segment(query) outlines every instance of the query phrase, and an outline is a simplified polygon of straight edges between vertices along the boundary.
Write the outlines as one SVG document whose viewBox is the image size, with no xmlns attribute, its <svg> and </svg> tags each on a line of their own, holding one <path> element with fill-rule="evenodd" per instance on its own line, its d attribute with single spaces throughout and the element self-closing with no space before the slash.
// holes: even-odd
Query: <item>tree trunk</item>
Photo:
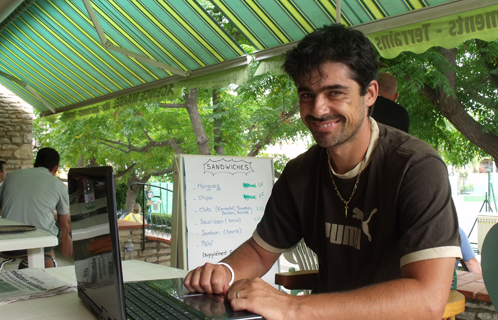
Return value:
<svg viewBox="0 0 498 320">
<path fill-rule="evenodd" d="M 491 155 L 494 159 L 498 159 L 498 136 L 488 133 L 483 131 L 483 127 L 468 114 L 459 100 L 457 99 L 456 94 L 451 95 L 451 96 L 445 93 L 441 86 L 436 94 L 436 96 L 431 99 L 436 108 L 451 122 L 454 127 L 473 143 L 486 152 Z M 446 74 L 453 92 L 456 92 L 456 73 L 454 67 L 456 64 L 456 49 L 447 49 L 441 48 L 441 53 L 453 67 L 453 68 L 447 67 L 446 70 Z"/>
<path fill-rule="evenodd" d="M 218 118 L 215 117 L 214 124 L 214 145 L 215 153 L 218 155 L 224 155 L 224 143 L 223 139 L 221 135 L 221 130 L 222 120 Z M 220 102 L 219 93 L 217 88 L 212 89 L 212 100 L 214 105 L 218 104 Z M 213 110 L 214 115 L 215 114 L 219 112 L 221 112 L 220 111 L 219 107 L 215 107 Z"/>
<path fill-rule="evenodd" d="M 205 132 L 201 119 L 198 108 L 197 100 L 198 92 L 198 88 L 194 88 L 189 90 L 189 94 L 185 98 L 185 105 L 190 118 L 198 146 L 199 154 L 204 155 L 210 155 L 209 140 Z"/>
<path fill-rule="evenodd" d="M 127 188 L 125 205 L 125 209 L 130 211 L 131 212 L 136 201 L 138 194 L 143 191 L 143 186 L 141 185 L 134 185 L 132 184 L 136 182 L 145 183 L 150 179 L 151 175 L 147 175 L 140 179 L 133 173 L 127 181 Z M 144 210 L 144 208 L 142 208 L 142 213 Z"/>
</svg>

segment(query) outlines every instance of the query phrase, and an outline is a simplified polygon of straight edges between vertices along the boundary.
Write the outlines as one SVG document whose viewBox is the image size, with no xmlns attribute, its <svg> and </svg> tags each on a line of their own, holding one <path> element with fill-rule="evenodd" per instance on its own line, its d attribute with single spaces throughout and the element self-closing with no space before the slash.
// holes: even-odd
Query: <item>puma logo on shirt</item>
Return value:
<svg viewBox="0 0 498 320">
<path fill-rule="evenodd" d="M 372 237 L 370 233 L 368 224 L 374 214 L 379 210 L 373 209 L 370 214 L 367 220 L 364 220 L 365 214 L 359 208 L 354 208 L 353 213 L 354 213 L 353 218 L 360 220 L 362 223 L 362 229 L 352 226 L 347 226 L 339 224 L 335 224 L 326 222 L 325 224 L 326 230 L 326 237 L 329 238 L 330 242 L 335 244 L 344 245 L 348 245 L 353 247 L 358 250 L 360 250 L 361 237 L 362 231 L 367 237 L 370 243 L 372 241 Z"/>
</svg>

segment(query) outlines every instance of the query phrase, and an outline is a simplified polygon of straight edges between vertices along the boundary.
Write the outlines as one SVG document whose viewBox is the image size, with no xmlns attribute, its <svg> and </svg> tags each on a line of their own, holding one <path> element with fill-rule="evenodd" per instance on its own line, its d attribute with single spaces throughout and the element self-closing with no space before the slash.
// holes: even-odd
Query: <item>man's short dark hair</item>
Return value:
<svg viewBox="0 0 498 320">
<path fill-rule="evenodd" d="M 2 160 L 0 160 L 0 172 L 3 172 L 5 168 L 6 164 L 6 161 Z"/>
<path fill-rule="evenodd" d="M 52 169 L 58 165 L 59 165 L 60 157 L 59 153 L 54 149 L 49 147 L 44 147 L 46 148 L 43 148 L 38 151 L 34 167 L 45 167 L 50 171 L 54 170 Z"/>
<path fill-rule="evenodd" d="M 371 81 L 377 79 L 378 69 L 378 64 L 376 52 L 368 38 L 361 32 L 339 24 L 329 25 L 316 30 L 302 39 L 298 46 L 287 52 L 283 68 L 292 78 L 297 85 L 301 79 L 310 79 L 312 72 L 316 70 L 321 73 L 320 69 L 325 62 L 345 63 L 352 70 L 351 78 L 359 84 L 360 88 L 360 95 L 364 96 Z"/>
</svg>

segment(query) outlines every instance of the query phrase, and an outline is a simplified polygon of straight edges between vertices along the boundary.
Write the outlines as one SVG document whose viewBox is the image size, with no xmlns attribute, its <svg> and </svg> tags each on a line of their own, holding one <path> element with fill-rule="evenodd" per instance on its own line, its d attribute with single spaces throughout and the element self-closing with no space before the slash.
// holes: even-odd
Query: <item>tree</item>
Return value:
<svg viewBox="0 0 498 320">
<path fill-rule="evenodd" d="M 477 156 L 491 155 L 494 159 L 498 159 L 498 116 L 497 112 L 498 84 L 498 43 L 478 40 L 470 40 L 455 49 L 433 48 L 422 54 L 406 52 L 391 60 L 381 59 L 381 65 L 396 76 L 400 83 L 400 95 L 399 102 L 409 110 L 412 122 L 410 133 L 432 144 L 443 156 L 448 163 L 459 166 L 469 163 Z"/>
<path fill-rule="evenodd" d="M 162 103 L 117 110 L 114 114 L 109 114 L 78 120 L 65 122 L 58 120 L 51 122 L 44 119 L 36 119 L 35 139 L 43 146 L 49 145 L 60 151 L 64 167 L 96 165 L 110 165 L 114 168 L 116 177 L 125 181 L 128 187 L 125 209 L 131 209 L 137 196 L 138 188 L 130 188 L 133 183 L 147 181 L 153 176 L 160 177 L 173 172 L 174 154 L 222 154 L 241 156 L 257 156 L 268 144 L 283 140 L 295 139 L 306 131 L 297 114 L 298 108 L 294 85 L 288 77 L 269 74 L 251 78 L 247 85 L 243 86 L 208 90 L 195 88 L 185 92 L 184 97 L 174 103 Z"/>
</svg>

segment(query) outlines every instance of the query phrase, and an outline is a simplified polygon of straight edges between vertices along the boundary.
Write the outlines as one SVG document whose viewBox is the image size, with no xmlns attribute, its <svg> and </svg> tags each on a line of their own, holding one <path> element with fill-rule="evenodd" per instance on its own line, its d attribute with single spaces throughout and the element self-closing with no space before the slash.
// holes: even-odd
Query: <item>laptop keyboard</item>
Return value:
<svg viewBox="0 0 498 320">
<path fill-rule="evenodd" d="M 138 282 L 139 283 L 125 283 L 125 291 L 126 313 L 128 319 L 137 320 L 166 319 L 196 320 L 204 318 L 196 315 L 185 307 L 180 304 L 175 298 L 166 296 L 149 287 L 142 283 Z"/>
</svg>

